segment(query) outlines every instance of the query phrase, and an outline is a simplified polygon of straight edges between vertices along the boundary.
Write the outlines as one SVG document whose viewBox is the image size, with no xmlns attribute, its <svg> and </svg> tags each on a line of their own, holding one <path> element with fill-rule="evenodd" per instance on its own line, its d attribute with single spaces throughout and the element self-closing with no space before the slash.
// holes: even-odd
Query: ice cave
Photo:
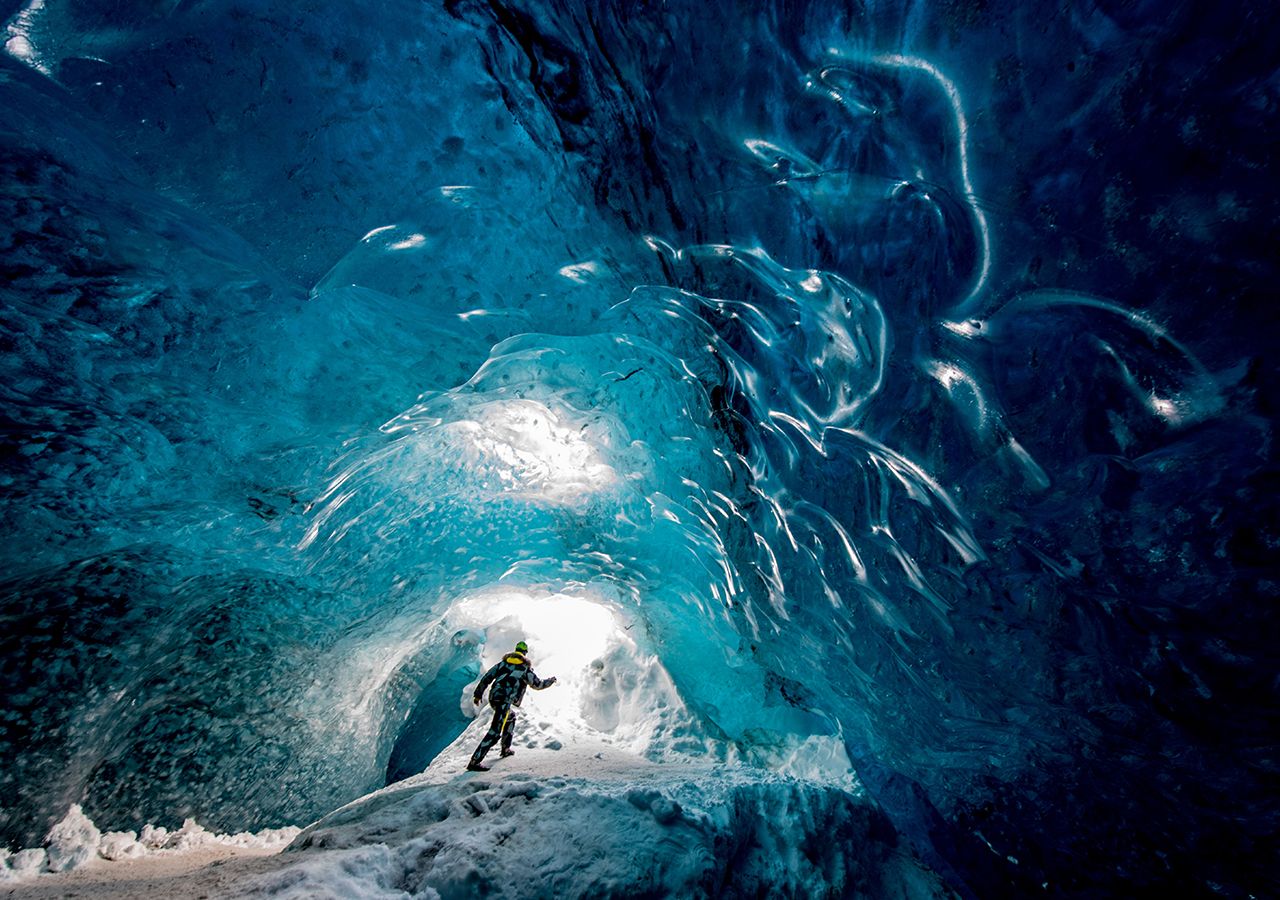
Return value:
<svg viewBox="0 0 1280 900">
<path fill-rule="evenodd" d="M 0 0 L 0 405 L 4 450 L 0 481 L 0 896 L 373 898 L 1280 897 L 1280 656 L 1276 417 L 1280 239 L 1280 24 L 1266 4 L 1227 0 L 764 0 L 742 4 L 677 0 Z M 511 756 L 466 769 L 489 718 L 471 697 L 481 675 L 522 639 L 537 673 L 558 683 L 523 700 Z"/>
</svg>

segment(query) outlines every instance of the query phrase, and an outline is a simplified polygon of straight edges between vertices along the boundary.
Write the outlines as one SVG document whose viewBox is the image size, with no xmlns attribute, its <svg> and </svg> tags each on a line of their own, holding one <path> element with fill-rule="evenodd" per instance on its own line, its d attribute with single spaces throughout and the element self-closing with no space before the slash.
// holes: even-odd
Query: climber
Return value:
<svg viewBox="0 0 1280 900">
<path fill-rule="evenodd" d="M 521 640 L 515 646 L 515 650 L 490 668 L 476 686 L 473 697 L 474 704 L 479 706 L 486 688 L 492 684 L 488 703 L 495 713 L 491 725 L 470 759 L 467 769 L 471 771 L 489 771 L 481 763 L 488 751 L 501 737 L 501 757 L 508 757 L 515 753 L 511 746 L 517 715 L 513 707 L 520 706 L 527 686 L 539 691 L 556 683 L 556 678 L 539 679 L 532 669 L 526 656 L 527 644 Z"/>
</svg>

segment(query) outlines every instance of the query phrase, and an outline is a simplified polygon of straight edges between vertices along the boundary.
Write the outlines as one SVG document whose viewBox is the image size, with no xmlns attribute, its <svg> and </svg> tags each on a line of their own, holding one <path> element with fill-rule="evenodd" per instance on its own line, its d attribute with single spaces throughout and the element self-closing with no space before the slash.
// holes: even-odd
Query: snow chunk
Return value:
<svg viewBox="0 0 1280 900">
<path fill-rule="evenodd" d="M 85 814 L 79 804 L 73 804 L 64 818 L 52 827 L 47 837 L 47 868 L 53 872 L 66 871 L 80 867 L 97 855 L 101 832 Z"/>
<path fill-rule="evenodd" d="M 34 877 L 43 869 L 46 862 L 46 851 L 42 848 L 32 848 L 22 850 L 14 854 L 9 861 L 12 877 L 18 880 Z"/>
<path fill-rule="evenodd" d="M 137 840 L 137 833 L 133 831 L 124 832 L 109 832 L 103 835 L 99 843 L 98 850 L 99 855 L 105 859 L 112 861 L 122 860 L 146 855 L 148 851 L 146 847 Z"/>
</svg>

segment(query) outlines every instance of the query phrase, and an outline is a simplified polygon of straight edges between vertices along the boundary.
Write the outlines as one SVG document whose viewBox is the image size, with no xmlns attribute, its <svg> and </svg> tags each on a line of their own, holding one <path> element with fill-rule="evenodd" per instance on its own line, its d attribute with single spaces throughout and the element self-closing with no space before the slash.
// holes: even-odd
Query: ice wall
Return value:
<svg viewBox="0 0 1280 900">
<path fill-rule="evenodd" d="M 8 5 L 0 94 L 4 474 L 3 799 L 0 830 L 12 846 L 30 846 L 75 801 L 107 829 L 194 816 L 220 831 L 302 823 L 415 767 L 464 727 L 457 696 L 511 621 L 489 634 L 463 613 L 494 593 L 591 601 L 618 618 L 634 645 L 618 671 L 654 659 L 678 698 L 680 723 L 642 733 L 652 756 L 732 746 L 776 762 L 812 736 L 839 741 L 891 818 L 956 885 L 982 895 L 1127 893 L 1190 882 L 1208 893 L 1267 892 L 1277 809 L 1266 787 L 1275 740 L 1272 282 L 1277 194 L 1269 160 L 1279 106 L 1266 26 L 1237 8 L 1008 4 L 730 6 L 519 3 L 381 4 L 127 4 L 40 1 Z M 645 722 L 653 686 L 636 676 L 622 695 Z"/>
</svg>

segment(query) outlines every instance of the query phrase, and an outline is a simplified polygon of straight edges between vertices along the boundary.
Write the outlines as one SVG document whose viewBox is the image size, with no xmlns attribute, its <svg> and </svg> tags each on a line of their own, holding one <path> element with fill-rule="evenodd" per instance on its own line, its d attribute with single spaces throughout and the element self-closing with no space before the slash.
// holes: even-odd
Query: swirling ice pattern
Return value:
<svg viewBox="0 0 1280 900">
<path fill-rule="evenodd" d="M 406 574 L 406 561 L 415 560 L 449 596 L 492 580 L 553 592 L 607 577 L 636 602 L 661 597 L 704 618 L 705 652 L 721 655 L 738 640 L 846 645 L 853 620 L 867 614 L 891 643 L 919 635 L 911 624 L 917 603 L 936 628 L 946 629 L 952 586 L 932 584 L 918 560 L 952 559 L 961 570 L 984 556 L 958 505 L 921 466 L 858 430 L 882 388 L 890 339 L 883 311 L 874 298 L 830 272 L 785 270 L 760 250 L 703 245 L 677 250 L 651 238 L 678 287 L 640 287 L 601 318 L 598 327 L 615 330 L 567 339 L 527 333 L 500 344 L 471 380 L 452 390 L 429 394 L 418 405 L 387 423 L 376 449 L 355 451 L 322 498 L 303 546 L 320 548 L 348 580 L 357 572 Z M 702 707 L 718 730 L 741 735 L 740 724 L 722 717 L 708 691 Z M 679 658 L 668 662 L 694 695 L 715 678 L 685 670 Z M 676 638 L 651 621 L 659 644 Z M 347 546 L 366 554 L 353 567 Z M 483 545 L 465 539 L 467 533 L 486 533 Z M 457 547 L 457 561 L 437 548 Z"/>
</svg>

